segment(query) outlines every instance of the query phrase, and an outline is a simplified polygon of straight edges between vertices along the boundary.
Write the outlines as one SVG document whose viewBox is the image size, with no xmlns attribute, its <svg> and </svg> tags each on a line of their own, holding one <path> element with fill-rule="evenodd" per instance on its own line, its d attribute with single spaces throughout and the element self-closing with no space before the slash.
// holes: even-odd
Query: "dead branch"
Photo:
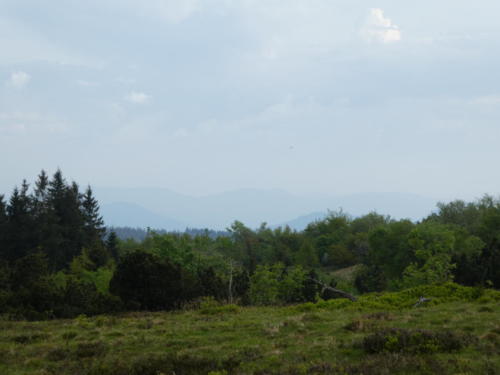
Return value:
<svg viewBox="0 0 500 375">
<path fill-rule="evenodd" d="M 357 300 L 357 298 L 349 293 L 346 292 L 332 287 L 327 285 L 320 281 L 315 279 L 310 279 L 319 285 L 322 286 L 323 290 L 327 289 L 337 294 L 354 302 L 358 301 Z"/>
</svg>

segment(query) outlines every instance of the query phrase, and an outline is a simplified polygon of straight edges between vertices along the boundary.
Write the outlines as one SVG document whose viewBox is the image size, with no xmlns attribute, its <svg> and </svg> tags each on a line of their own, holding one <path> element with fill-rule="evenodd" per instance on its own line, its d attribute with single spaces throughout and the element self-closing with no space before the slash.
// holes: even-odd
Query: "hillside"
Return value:
<svg viewBox="0 0 500 375">
<path fill-rule="evenodd" d="M 0 372 L 5 375 L 24 374 L 119 375 L 190 374 L 456 374 L 498 374 L 500 370 L 500 293 L 448 284 L 440 287 L 426 287 L 390 294 L 364 296 L 357 302 L 338 300 L 284 307 L 240 307 L 206 302 L 185 312 L 130 313 L 122 315 L 42 322 L 0 322 Z M 428 305 L 413 307 L 420 293 L 432 298 Z"/>
</svg>

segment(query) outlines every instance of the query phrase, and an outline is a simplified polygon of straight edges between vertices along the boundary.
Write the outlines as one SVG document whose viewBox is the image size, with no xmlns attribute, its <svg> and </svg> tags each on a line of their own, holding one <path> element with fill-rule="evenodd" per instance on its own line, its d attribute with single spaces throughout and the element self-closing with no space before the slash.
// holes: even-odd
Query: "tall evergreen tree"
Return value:
<svg viewBox="0 0 500 375">
<path fill-rule="evenodd" d="M 48 191 L 47 200 L 51 214 L 50 233 L 50 237 L 47 252 L 51 264 L 51 268 L 58 270 L 67 267 L 73 258 L 81 253 L 83 245 L 82 215 L 80 209 L 80 194 L 78 190 L 78 186 L 75 182 L 70 186 L 67 185 L 60 170 L 57 170 L 52 179 L 48 185 Z"/>
<path fill-rule="evenodd" d="M 35 183 L 35 189 L 34 191 L 35 195 L 35 199 L 39 202 L 43 202 L 46 200 L 48 192 L 49 180 L 48 176 L 44 170 L 43 169 L 38 177 L 38 179 Z"/>
<path fill-rule="evenodd" d="M 118 249 L 118 238 L 115 231 L 111 231 L 108 236 L 106 240 L 106 248 L 109 254 L 116 260 L 118 260 L 119 256 Z"/>
<path fill-rule="evenodd" d="M 0 259 L 5 258 L 6 254 L 5 254 L 7 243 L 7 237 L 6 239 L 7 231 L 7 226 L 8 222 L 7 215 L 6 209 L 7 211 L 7 205 L 5 201 L 4 200 L 4 196 L 0 194 Z"/>
<path fill-rule="evenodd" d="M 21 189 L 15 188 L 11 196 L 7 210 L 7 239 L 6 250 L 7 260 L 12 261 L 23 257 L 36 248 L 36 237 L 34 231 L 34 221 L 32 215 L 32 198 L 28 194 L 29 184 L 24 180 L 22 184 Z"/>
<path fill-rule="evenodd" d="M 82 197 L 82 204 L 81 206 L 83 218 L 83 223 L 85 242 L 86 244 L 90 244 L 96 241 L 100 241 L 102 238 L 105 232 L 104 222 L 102 218 L 99 213 L 99 206 L 97 200 L 94 198 L 92 190 L 89 185 Z"/>
<path fill-rule="evenodd" d="M 33 214 L 36 225 L 36 234 L 38 245 L 41 251 L 46 251 L 47 247 L 47 241 L 51 236 L 51 224 L 54 220 L 51 220 L 51 213 L 48 200 L 48 194 L 49 178 L 44 170 L 42 170 L 35 184 L 33 203 Z"/>
</svg>

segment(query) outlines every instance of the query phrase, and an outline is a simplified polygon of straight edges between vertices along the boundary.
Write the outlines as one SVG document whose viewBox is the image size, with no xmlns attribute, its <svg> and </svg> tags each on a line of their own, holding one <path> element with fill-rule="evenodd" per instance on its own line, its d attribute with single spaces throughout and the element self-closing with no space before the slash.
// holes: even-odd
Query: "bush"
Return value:
<svg viewBox="0 0 500 375">
<path fill-rule="evenodd" d="M 114 275 L 110 282 L 110 292 L 120 297 L 129 309 L 148 310 L 153 310 L 172 309 L 176 308 L 190 295 L 190 291 L 186 290 L 184 276 L 181 268 L 171 263 L 167 260 L 143 251 L 135 251 L 124 256 L 118 265 Z"/>
<path fill-rule="evenodd" d="M 215 306 L 203 308 L 200 311 L 201 314 L 208 315 L 214 315 L 228 313 L 238 313 L 240 310 L 239 306 L 232 304 L 227 305 Z"/>
<path fill-rule="evenodd" d="M 474 336 L 460 334 L 450 331 L 441 331 L 437 332 L 422 330 L 412 330 L 391 328 L 393 329 L 385 329 L 365 337 L 363 344 L 364 350 L 368 353 L 396 352 L 416 354 L 459 351 L 474 341 Z"/>
<path fill-rule="evenodd" d="M 86 358 L 98 356 L 103 355 L 106 351 L 106 345 L 100 341 L 95 342 L 84 342 L 78 343 L 74 351 L 74 355 L 78 358 Z"/>
</svg>

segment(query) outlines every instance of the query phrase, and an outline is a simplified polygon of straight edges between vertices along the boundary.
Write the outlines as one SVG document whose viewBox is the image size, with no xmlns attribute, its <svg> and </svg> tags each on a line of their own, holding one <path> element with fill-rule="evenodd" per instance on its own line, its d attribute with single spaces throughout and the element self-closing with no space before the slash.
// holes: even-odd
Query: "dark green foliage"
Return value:
<svg viewBox="0 0 500 375">
<path fill-rule="evenodd" d="M 456 201 L 446 204 L 438 204 L 439 212 L 428 217 L 427 221 L 448 224 L 460 229 L 471 235 L 480 239 L 484 244 L 475 252 L 459 252 L 454 259 L 457 265 L 454 274 L 456 280 L 467 285 L 486 285 L 490 283 L 497 288 L 500 288 L 500 200 L 494 198 L 487 195 L 475 202 L 470 203 L 466 203 L 462 201 Z"/>
<path fill-rule="evenodd" d="M 387 281 L 385 275 L 380 267 L 376 265 L 371 266 L 366 266 L 361 269 L 356 276 L 355 285 L 359 292 L 363 293 L 374 292 L 380 292 L 386 289 L 387 285 Z"/>
<path fill-rule="evenodd" d="M 408 237 L 414 227 L 413 223 L 409 221 L 400 221 L 398 222 L 392 222 L 383 227 L 379 227 L 372 231 L 369 235 L 370 250 L 369 250 L 366 262 L 370 265 L 379 265 L 388 279 L 400 278 L 404 270 L 414 259 L 414 254 L 408 246 Z"/>
<path fill-rule="evenodd" d="M 4 200 L 4 196 L 0 194 L 0 259 L 6 259 L 8 254 L 7 253 L 7 249 L 5 248 L 7 241 L 8 228 L 7 205 Z"/>
<path fill-rule="evenodd" d="M 53 308 L 59 299 L 58 291 L 50 281 L 49 276 L 49 271 L 46 257 L 40 253 L 34 253 L 17 260 L 14 264 L 8 281 L 10 294 L 3 312 L 7 312 L 20 317 L 31 319 L 35 319 L 52 317 L 53 313 Z"/>
<path fill-rule="evenodd" d="M 7 210 L 6 236 L 4 246 L 2 246 L 5 258 L 11 262 L 23 257 L 36 248 L 35 228 L 36 224 L 32 212 L 32 200 L 28 193 L 28 184 L 24 180 L 21 189 L 15 188 L 11 196 Z"/>
<path fill-rule="evenodd" d="M 99 206 L 97 200 L 94 198 L 92 190 L 89 185 L 82 197 L 81 204 L 81 208 L 83 219 L 83 223 L 84 239 L 86 243 L 90 243 L 101 240 L 105 232 L 104 222 L 102 218 L 99 213 Z"/>
<path fill-rule="evenodd" d="M 306 276 L 303 283 L 303 290 L 302 288 L 303 300 L 306 302 L 315 302 L 321 290 L 319 284 L 314 281 L 319 279 L 317 273 L 313 270 L 311 270 Z"/>
<path fill-rule="evenodd" d="M 98 291 L 95 285 L 79 278 L 73 275 L 67 277 L 65 287 L 60 291 L 61 295 L 60 302 L 55 308 L 54 312 L 57 317 L 66 318 L 71 318 L 82 314 L 89 315 L 93 315 L 105 313 L 110 313 L 118 311 L 122 308 L 120 300 L 113 296 L 108 294 L 104 294 Z"/>
<path fill-rule="evenodd" d="M 209 267 L 205 268 L 200 268 L 197 275 L 198 283 L 198 289 L 197 294 L 204 296 L 212 296 L 219 300 L 227 299 L 227 293 L 224 281 L 217 275 L 213 267 Z"/>
<path fill-rule="evenodd" d="M 117 235 L 115 231 L 110 231 L 105 244 L 107 251 L 109 254 L 113 259 L 118 260 L 119 256 L 118 243 L 118 239 Z"/>
<path fill-rule="evenodd" d="M 102 356 L 106 353 L 106 346 L 103 342 L 99 341 L 91 342 L 81 342 L 77 344 L 72 355 L 79 359 L 87 358 L 91 357 Z"/>
<path fill-rule="evenodd" d="M 55 271 L 67 270 L 71 262 L 84 252 L 90 266 L 87 271 L 93 271 L 109 263 L 110 256 L 102 240 L 103 224 L 98 212 L 98 206 L 89 187 L 84 195 L 80 194 L 77 183 L 67 184 L 59 169 L 50 180 L 44 170 L 39 175 L 32 193 L 29 192 L 29 185 L 24 181 L 20 189 L 15 188 L 7 205 L 1 196 L 0 203 L 0 267 L 3 271 L 0 277 L 0 310 L 13 316 L 34 319 L 58 316 L 71 316 L 85 312 L 93 313 L 110 311 L 116 308 L 116 302 L 111 301 L 90 287 L 88 281 L 77 280 L 74 275 L 61 284 L 53 277 Z"/>
<path fill-rule="evenodd" d="M 128 308 L 142 310 L 152 310 L 173 309 L 179 306 L 181 302 L 186 299 L 186 294 L 191 294 L 192 290 L 187 290 L 185 278 L 179 266 L 172 264 L 167 260 L 143 251 L 136 251 L 124 256 L 120 261 L 110 284 L 110 291 L 121 298 Z"/>
<path fill-rule="evenodd" d="M 419 354 L 458 351 L 476 341 L 474 337 L 450 331 L 444 331 L 412 330 L 391 328 L 393 329 L 384 329 L 379 331 L 364 338 L 363 343 L 364 350 L 368 353 L 396 352 L 403 353 Z"/>
</svg>

